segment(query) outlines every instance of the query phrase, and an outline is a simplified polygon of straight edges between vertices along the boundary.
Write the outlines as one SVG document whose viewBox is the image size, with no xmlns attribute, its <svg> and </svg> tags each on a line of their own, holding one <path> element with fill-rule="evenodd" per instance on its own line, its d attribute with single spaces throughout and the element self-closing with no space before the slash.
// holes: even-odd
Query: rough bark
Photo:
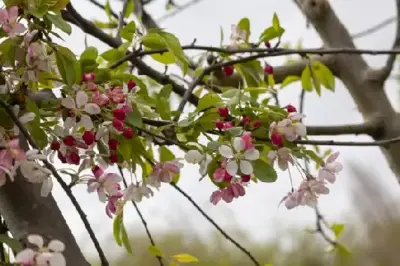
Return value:
<svg viewBox="0 0 400 266">
<path fill-rule="evenodd" d="M 393 108 L 384 90 L 384 80 L 380 79 L 377 71 L 371 69 L 361 55 L 349 55 L 340 54 L 334 55 L 335 69 L 335 73 L 347 88 L 361 113 L 366 121 L 381 119 L 381 129 L 370 136 L 377 140 L 388 139 L 400 136 L 400 115 Z M 298 5 L 307 18 L 312 24 L 320 36 L 324 44 L 324 47 L 333 48 L 355 48 L 354 43 L 348 31 L 338 18 L 333 10 L 327 0 L 299 0 Z M 381 148 L 392 170 L 400 181 L 400 143 L 394 143 L 389 146 Z"/>
<path fill-rule="evenodd" d="M 61 241 L 65 244 L 66 248 L 63 254 L 67 261 L 67 266 L 85 266 L 90 265 L 86 260 L 78 245 L 59 208 L 56 202 L 51 194 L 47 197 L 40 196 L 40 185 L 26 182 L 24 177 L 19 172 L 14 182 L 7 181 L 5 185 L 0 188 L 0 211 L 6 223 L 8 228 L 15 238 L 19 240 L 24 241 L 29 234 L 39 234 L 48 240 L 57 239 Z M 27 145 L 25 141 L 21 141 L 23 148 L 28 149 Z"/>
</svg>

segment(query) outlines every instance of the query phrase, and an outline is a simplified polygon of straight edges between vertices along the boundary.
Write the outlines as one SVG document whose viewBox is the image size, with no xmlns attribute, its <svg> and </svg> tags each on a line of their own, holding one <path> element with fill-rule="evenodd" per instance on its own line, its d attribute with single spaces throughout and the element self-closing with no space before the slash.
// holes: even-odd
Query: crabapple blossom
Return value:
<svg viewBox="0 0 400 266">
<path fill-rule="evenodd" d="M 227 203 L 228 203 L 232 202 L 234 198 L 237 198 L 245 195 L 245 190 L 242 184 L 238 183 L 233 183 L 228 186 L 228 187 L 213 192 L 210 198 L 210 202 L 215 205 L 222 199 L 223 200 Z"/>
<path fill-rule="evenodd" d="M 258 159 L 260 155 L 258 150 L 253 147 L 246 147 L 247 134 L 243 139 L 242 137 L 235 137 L 232 142 L 231 146 L 225 145 L 221 145 L 218 150 L 221 155 L 228 160 L 226 168 L 227 172 L 232 176 L 236 175 L 239 169 L 242 174 L 248 175 L 253 172 L 253 168 L 250 162 Z"/>
<path fill-rule="evenodd" d="M 118 208 L 120 200 L 123 196 L 123 193 L 119 191 L 118 192 L 108 197 L 107 203 L 105 209 L 106 207 L 106 213 L 111 219 L 113 214 L 114 215 L 118 212 Z"/>
<path fill-rule="evenodd" d="M 208 166 L 212 159 L 210 155 L 206 153 L 204 154 L 201 153 L 197 150 L 189 150 L 185 155 L 184 159 L 189 163 L 194 164 L 199 164 L 200 166 L 199 172 L 203 177 L 207 172 Z"/>
<path fill-rule="evenodd" d="M 104 173 L 104 170 L 98 166 L 93 169 L 94 178 L 90 179 L 88 182 L 87 192 L 91 193 L 97 190 L 98 196 L 100 201 L 104 203 L 107 201 L 107 195 L 113 195 L 117 193 L 119 191 L 120 187 L 119 182 L 123 180 L 122 179 L 120 175 L 113 173 Z"/>
<path fill-rule="evenodd" d="M 17 6 L 13 6 L 7 9 L 0 9 L 0 24 L 2 24 L 2 29 L 3 27 L 4 32 L 6 32 L 10 38 L 16 37 L 17 35 L 21 34 L 26 31 L 26 30 L 25 26 L 17 21 L 18 15 L 18 8 Z"/>
<path fill-rule="evenodd" d="M 146 181 L 146 183 L 152 186 L 157 188 L 160 187 L 161 183 L 162 182 L 166 183 L 170 183 L 176 175 L 180 173 L 180 170 L 183 166 L 182 162 L 181 164 L 178 159 L 175 160 L 161 163 L 157 163 L 153 166 L 153 170 Z"/>
<path fill-rule="evenodd" d="M 106 94 L 100 93 L 97 89 L 94 93 L 93 91 L 92 97 L 91 99 L 92 103 L 96 104 L 100 107 L 103 107 L 108 105 L 110 101 Z"/>
<path fill-rule="evenodd" d="M 291 150 L 285 147 L 283 147 L 276 151 L 276 150 L 270 150 L 267 156 L 269 159 L 272 166 L 277 158 L 278 160 L 278 165 L 280 169 L 284 171 L 288 169 L 289 163 L 293 165 L 295 163 L 291 154 Z"/>
<path fill-rule="evenodd" d="M 300 121 L 304 116 L 300 114 L 296 113 L 289 113 L 288 117 L 287 118 L 282 120 L 277 123 L 275 121 L 270 124 L 270 130 L 269 134 L 271 139 L 271 135 L 275 133 L 285 136 L 285 137 L 288 141 L 292 141 L 296 140 L 299 136 L 302 137 L 306 135 L 307 131 L 306 132 L 306 127 Z"/>
<path fill-rule="evenodd" d="M 120 87 L 114 87 L 116 88 L 108 89 L 106 90 L 106 94 L 108 97 L 113 103 L 120 104 L 125 103 L 126 99 L 125 94 L 122 88 Z"/>
<path fill-rule="evenodd" d="M 64 243 L 60 241 L 55 239 L 51 240 L 47 246 L 44 246 L 44 241 L 41 235 L 32 234 L 27 237 L 28 242 L 35 246 L 37 248 L 28 248 L 21 251 L 16 255 L 15 259 L 16 263 L 19 263 L 25 266 L 65 266 L 66 262 L 65 258 L 62 253 L 65 249 Z"/>
<path fill-rule="evenodd" d="M 32 112 L 29 112 L 25 113 L 17 119 L 22 123 L 20 124 L 24 125 L 35 119 L 36 114 Z M 14 105 L 12 109 L 16 117 L 18 117 L 20 112 L 20 106 L 18 105 Z M 14 123 L 13 132 L 15 136 L 18 136 L 20 132 L 19 127 L 15 124 Z"/>
<path fill-rule="evenodd" d="M 232 24 L 231 26 L 231 30 L 230 43 L 227 47 L 229 49 L 238 49 L 239 47 L 239 43 L 246 40 L 247 35 L 247 31 L 242 29 L 237 25 Z"/>
<path fill-rule="evenodd" d="M 66 97 L 68 98 L 63 98 L 61 102 L 62 106 L 63 106 L 73 111 L 74 111 L 75 114 L 80 116 L 80 119 L 79 124 L 80 124 L 85 127 L 86 130 L 91 130 L 93 127 L 93 123 L 89 115 L 94 115 L 102 113 L 100 108 L 97 104 L 93 103 L 89 103 L 89 98 L 85 91 L 78 91 L 75 100 L 70 96 Z"/>
<path fill-rule="evenodd" d="M 290 193 L 283 198 L 281 202 L 285 202 L 286 209 L 291 209 L 295 207 L 300 205 L 304 206 L 306 205 L 311 207 L 315 207 L 318 201 L 319 195 L 325 194 L 329 194 L 329 188 L 326 187 L 326 182 L 317 180 L 313 178 L 309 178 L 308 180 L 304 180 L 299 187 L 298 190 Z"/>
<path fill-rule="evenodd" d="M 135 184 L 131 183 L 123 192 L 123 197 L 124 201 L 133 201 L 138 202 L 138 203 L 142 201 L 143 197 L 149 198 L 153 196 L 154 194 L 152 190 L 146 184 L 146 183 L 139 184 Z"/>
<path fill-rule="evenodd" d="M 39 72 L 50 72 L 51 68 L 51 62 L 46 50 L 46 46 L 42 43 L 37 42 L 33 42 L 28 45 L 26 57 L 27 67 L 28 67 L 24 75 L 24 79 L 28 81 L 38 81 L 39 77 Z"/>
<path fill-rule="evenodd" d="M 339 152 L 337 152 L 332 154 L 327 158 L 326 162 L 319 171 L 317 180 L 326 180 L 331 183 L 334 183 L 336 180 L 336 174 L 340 172 L 343 168 L 342 164 L 336 161 L 339 155 Z"/>
</svg>

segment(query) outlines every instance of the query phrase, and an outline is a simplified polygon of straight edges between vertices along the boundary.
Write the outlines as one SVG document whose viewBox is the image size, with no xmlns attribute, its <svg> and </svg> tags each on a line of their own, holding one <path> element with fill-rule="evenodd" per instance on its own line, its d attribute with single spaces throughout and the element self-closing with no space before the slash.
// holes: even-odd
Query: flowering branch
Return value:
<svg viewBox="0 0 400 266">
<path fill-rule="evenodd" d="M 71 190 L 58 173 L 54 166 L 46 160 L 42 160 L 47 169 L 49 169 L 57 180 L 71 201 L 78 213 L 81 219 L 84 224 L 87 231 L 99 255 L 101 262 L 101 266 L 108 266 L 109 264 L 107 259 L 103 251 L 87 218 L 79 203 L 73 194 Z M 4 100 L 0 98 L 0 106 L 4 108 L 7 113 L 19 129 L 22 134 L 31 146 L 35 149 L 40 150 L 35 142 L 24 126 L 20 121 L 11 108 Z"/>
<path fill-rule="evenodd" d="M 147 235 L 150 241 L 151 245 L 156 246 L 155 242 L 149 229 L 146 221 L 143 215 L 134 200 L 131 200 L 132 203 L 135 209 L 138 214 L 145 229 Z M 122 168 L 119 165 L 118 167 L 119 171 L 123 181 L 123 183 L 126 189 L 128 188 L 128 185 L 123 172 Z M 155 257 L 158 259 L 160 266 L 162 266 L 164 265 L 162 259 L 162 257 L 158 256 Z"/>
<path fill-rule="evenodd" d="M 211 217 L 207 215 L 193 199 L 177 185 L 173 183 L 170 184 L 190 202 L 202 215 L 204 217 L 225 237 L 228 240 L 244 253 L 247 255 L 254 264 L 255 265 L 259 266 L 261 265 L 254 257 L 249 251 L 242 246 L 225 232 Z"/>
</svg>

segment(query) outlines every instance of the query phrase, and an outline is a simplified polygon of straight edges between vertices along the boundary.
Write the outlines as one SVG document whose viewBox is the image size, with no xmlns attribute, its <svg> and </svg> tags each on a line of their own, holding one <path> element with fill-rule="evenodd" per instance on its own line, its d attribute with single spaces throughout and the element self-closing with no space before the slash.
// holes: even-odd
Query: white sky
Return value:
<svg viewBox="0 0 400 266">
<path fill-rule="evenodd" d="M 313 29 L 306 30 L 306 22 L 300 12 L 291 0 L 207 0 L 163 22 L 161 26 L 178 36 L 182 44 L 188 44 L 197 37 L 197 44 L 219 44 L 219 26 L 223 27 L 225 36 L 229 36 L 230 25 L 237 22 L 246 15 L 251 20 L 253 36 L 257 38 L 263 29 L 270 26 L 273 12 L 277 13 L 283 27 L 287 30 L 282 41 L 295 44 L 299 39 L 303 39 L 303 46 L 307 48 L 317 48 L 322 43 Z M 248 187 L 246 196 L 229 204 L 220 203 L 215 207 L 207 201 L 214 187 L 207 179 L 198 184 L 198 170 L 197 166 L 185 165 L 181 177 L 180 186 L 194 198 L 206 212 L 229 232 L 239 226 L 246 229 L 254 240 L 276 237 L 278 233 L 294 226 L 301 228 L 308 224 L 314 226 L 314 212 L 306 207 L 289 211 L 282 207 L 277 209 L 278 202 L 289 190 L 289 181 L 287 173 L 280 172 L 278 182 L 270 184 L 253 184 Z M 340 160 L 344 163 L 344 169 L 335 185 L 331 186 L 331 194 L 320 199 L 321 210 L 328 220 L 340 222 L 352 215 L 349 207 L 349 181 L 352 177 L 346 167 L 351 161 L 364 166 L 377 173 L 389 193 L 400 195 L 396 181 L 379 149 L 374 147 L 366 148 L 335 148 L 341 152 Z M 163 186 L 160 192 L 153 198 L 138 204 L 148 222 L 150 230 L 156 233 L 169 230 L 180 230 L 189 234 L 214 230 L 182 196 L 168 186 Z M 339 81 L 335 93 L 324 91 L 321 98 L 313 94 L 307 96 L 305 112 L 307 116 L 305 123 L 311 125 L 338 125 L 363 121 L 348 93 Z M 358 32 L 387 18 L 395 15 L 395 0 L 374 1 L 370 0 L 330 0 L 339 17 L 352 33 Z M 87 195 L 85 185 L 73 189 L 104 247 L 106 238 L 110 236 L 112 231 L 112 220 L 105 215 L 104 206 L 98 202 L 96 195 Z M 74 234 L 86 252 L 90 252 L 96 257 L 95 251 L 76 212 L 58 185 L 53 192 Z M 394 36 L 395 26 L 391 25 L 374 34 L 357 40 L 358 48 L 383 49 L 390 48 Z M 83 0 L 72 0 L 73 5 L 88 19 L 104 19 L 105 15 L 98 8 Z M 77 53 L 83 52 L 84 46 L 84 35 L 74 28 L 74 33 L 66 38 L 66 45 Z M 281 105 L 290 103 L 298 105 L 299 84 L 286 88 L 280 96 Z M 133 209 L 127 206 L 126 224 L 133 233 L 137 232 L 144 233 L 143 227 Z M 388 81 L 385 89 L 391 96 L 392 102 L 398 106 L 398 87 L 395 81 Z M 164 1 L 156 0 L 149 10 L 156 19 L 164 14 Z M 371 56 L 367 60 L 376 67 L 383 66 L 385 57 Z M 99 42 L 89 38 L 89 45 L 96 45 L 101 51 L 107 48 Z M 369 138 L 348 136 L 334 139 L 347 140 L 369 140 Z M 269 62 L 276 65 L 283 62 L 279 60 Z M 106 250 L 109 255 L 116 250 L 111 248 Z M 112 248 L 116 244 L 108 243 Z"/>
</svg>

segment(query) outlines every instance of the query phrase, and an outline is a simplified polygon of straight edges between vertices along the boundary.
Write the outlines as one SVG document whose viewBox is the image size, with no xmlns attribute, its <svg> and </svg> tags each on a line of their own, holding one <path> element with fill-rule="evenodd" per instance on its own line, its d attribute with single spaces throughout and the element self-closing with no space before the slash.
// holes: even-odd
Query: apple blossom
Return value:
<svg viewBox="0 0 400 266">
<path fill-rule="evenodd" d="M 149 198 L 153 196 L 154 194 L 152 190 L 148 187 L 146 183 L 139 184 L 135 184 L 131 183 L 123 192 L 123 197 L 124 201 L 133 201 L 138 202 L 138 203 L 142 201 L 143 197 Z"/>
<path fill-rule="evenodd" d="M 228 160 L 227 167 L 226 166 L 227 171 L 231 176 L 235 176 L 240 168 L 241 173 L 247 175 L 253 173 L 253 168 L 250 162 L 258 159 L 260 155 L 258 150 L 254 148 L 246 148 L 246 143 L 243 139 L 239 137 L 235 137 L 232 142 L 231 146 L 225 145 L 221 145 L 218 150 L 221 155 Z"/>
<path fill-rule="evenodd" d="M 287 118 L 280 121 L 278 123 L 274 121 L 270 125 L 270 130 L 269 134 L 271 139 L 271 135 L 275 133 L 285 136 L 285 138 L 289 141 L 293 141 L 297 139 L 298 137 L 302 137 L 306 135 L 306 128 L 300 121 L 304 116 L 300 114 L 296 113 L 289 113 L 288 117 Z"/>
<path fill-rule="evenodd" d="M 239 43 L 246 40 L 247 32 L 246 30 L 242 29 L 237 25 L 232 24 L 231 27 L 231 29 L 230 44 L 228 45 L 228 49 L 238 49 Z"/>
<path fill-rule="evenodd" d="M 80 115 L 80 119 L 79 124 L 80 124 L 85 127 L 86 130 L 91 130 L 93 127 L 93 123 L 89 115 L 93 115 L 102 113 L 100 108 L 97 104 L 88 102 L 89 100 L 88 95 L 83 91 L 78 91 L 76 95 L 76 99 L 75 100 L 70 96 L 67 97 L 62 99 L 61 104 L 65 107 L 74 111 L 76 115 Z"/>
<path fill-rule="evenodd" d="M 283 147 L 276 151 L 276 150 L 270 150 L 267 156 L 269 159 L 272 166 L 277 158 L 278 160 L 278 165 L 280 169 L 284 171 L 288 169 L 289 163 L 293 165 L 294 164 L 294 160 L 291 154 L 291 150 L 287 148 Z"/>
<path fill-rule="evenodd" d="M 28 242 L 37 247 L 35 249 L 27 248 L 21 251 L 16 255 L 15 259 L 16 263 L 24 264 L 22 265 L 27 266 L 65 266 L 66 262 L 65 258 L 62 253 L 65 249 L 64 243 L 60 241 L 55 239 L 51 240 L 47 246 L 44 246 L 44 241 L 41 235 L 32 234 L 27 237 Z"/>
<path fill-rule="evenodd" d="M 112 215 L 116 214 L 118 210 L 118 204 L 123 196 L 122 192 L 118 191 L 118 192 L 108 197 L 107 203 L 105 209 L 106 207 L 106 213 L 111 219 L 112 217 Z"/>
<path fill-rule="evenodd" d="M 17 6 L 13 6 L 7 9 L 0 9 L 0 24 L 2 24 L 2 29 L 3 27 L 4 32 L 6 32 L 10 38 L 16 37 L 18 35 L 24 32 L 25 32 L 26 29 L 24 25 L 18 22 L 17 23 L 18 13 L 18 8 Z"/>
<path fill-rule="evenodd" d="M 213 192 L 210 198 L 210 202 L 215 205 L 222 199 L 223 200 L 227 203 L 228 203 L 232 202 L 234 198 L 237 198 L 245 195 L 245 190 L 242 184 L 238 183 L 232 183 L 232 184 L 225 188 Z"/>
<path fill-rule="evenodd" d="M 209 163 L 210 163 L 212 159 L 210 155 L 206 153 L 204 154 L 201 153 L 197 150 L 189 150 L 185 155 L 184 159 L 189 163 L 194 164 L 199 164 L 200 166 L 199 173 L 200 171 L 201 176 L 202 176 L 206 175 Z"/>
<path fill-rule="evenodd" d="M 26 113 L 25 113 L 17 119 L 21 122 L 22 125 L 28 124 L 27 123 L 34 120 L 36 115 L 32 112 L 28 112 Z M 12 109 L 16 117 L 17 116 L 18 118 L 20 110 L 20 109 L 19 105 L 14 105 Z M 19 127 L 15 124 L 14 123 L 13 132 L 15 136 L 18 136 L 20 132 Z"/>
<path fill-rule="evenodd" d="M 152 173 L 151 173 L 146 181 L 146 183 L 152 186 L 158 188 L 161 184 L 159 183 L 163 182 L 166 183 L 170 183 L 176 175 L 180 173 L 180 170 L 183 166 L 182 162 L 181 164 L 178 159 L 172 161 L 160 163 L 156 163 L 153 167 Z"/>
<path fill-rule="evenodd" d="M 93 171 L 94 177 L 89 180 L 87 185 L 88 185 L 87 191 L 90 193 L 97 191 L 98 195 L 100 201 L 104 203 L 107 201 L 107 195 L 111 196 L 115 194 L 120 190 L 119 182 L 123 180 L 122 179 L 120 175 L 113 173 L 104 173 L 102 168 L 95 168 L 95 171 Z"/>
<path fill-rule="evenodd" d="M 339 155 L 339 152 L 337 152 L 332 154 L 327 158 L 326 162 L 319 171 L 318 176 L 318 180 L 326 180 L 331 183 L 334 183 L 336 180 L 336 174 L 340 172 L 343 168 L 342 164 L 336 161 Z"/>
</svg>

